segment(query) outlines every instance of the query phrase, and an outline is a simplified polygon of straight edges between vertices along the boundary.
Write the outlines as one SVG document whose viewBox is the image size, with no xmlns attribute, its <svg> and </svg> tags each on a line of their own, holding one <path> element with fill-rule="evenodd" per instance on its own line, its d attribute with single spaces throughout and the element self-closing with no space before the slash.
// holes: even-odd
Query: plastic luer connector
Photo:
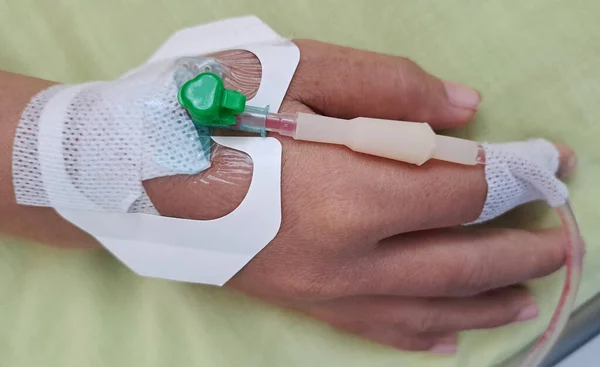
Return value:
<svg viewBox="0 0 600 367">
<path fill-rule="evenodd" d="M 262 107 L 246 106 L 246 110 L 237 116 L 237 120 L 235 125 L 228 128 L 242 131 L 261 134 L 262 137 L 266 136 L 267 131 L 277 133 L 284 136 L 294 137 L 296 130 L 296 115 L 272 113 L 268 113 L 269 107 Z"/>
<path fill-rule="evenodd" d="M 257 133 L 264 137 L 266 136 L 267 129 L 266 128 L 267 116 L 271 114 L 269 114 L 269 107 L 262 107 L 246 106 L 245 112 L 237 115 L 236 125 L 229 127 L 229 128 L 252 133 Z"/>
</svg>

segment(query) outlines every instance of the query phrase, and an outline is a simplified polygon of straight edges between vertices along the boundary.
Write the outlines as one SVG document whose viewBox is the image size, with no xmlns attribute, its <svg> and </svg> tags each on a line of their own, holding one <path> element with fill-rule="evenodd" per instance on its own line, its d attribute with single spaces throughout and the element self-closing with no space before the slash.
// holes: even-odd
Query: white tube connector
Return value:
<svg viewBox="0 0 600 367">
<path fill-rule="evenodd" d="M 432 158 L 461 164 L 474 165 L 478 163 L 479 144 L 468 140 L 437 135 L 428 124 L 411 122 L 366 118 L 362 117 L 349 120 L 340 119 L 310 114 L 298 113 L 296 123 L 295 139 L 317 142 L 344 145 L 357 152 L 373 155 L 418 165 L 422 165 Z"/>
</svg>

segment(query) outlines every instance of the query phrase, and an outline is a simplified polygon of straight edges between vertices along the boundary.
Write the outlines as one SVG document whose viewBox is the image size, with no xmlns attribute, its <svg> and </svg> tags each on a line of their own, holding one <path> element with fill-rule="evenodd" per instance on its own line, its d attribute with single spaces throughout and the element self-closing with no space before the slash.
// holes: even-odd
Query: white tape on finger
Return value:
<svg viewBox="0 0 600 367">
<path fill-rule="evenodd" d="M 473 224 L 487 221 L 497 217 L 518 206 L 532 201 L 543 200 L 553 207 L 557 207 L 564 204 L 568 198 L 568 189 L 556 176 L 559 166 L 559 153 L 553 144 L 543 139 L 537 139 L 528 141 L 497 144 L 484 144 L 486 159 L 485 174 L 488 187 L 487 195 L 483 210 L 480 216 Z"/>
</svg>

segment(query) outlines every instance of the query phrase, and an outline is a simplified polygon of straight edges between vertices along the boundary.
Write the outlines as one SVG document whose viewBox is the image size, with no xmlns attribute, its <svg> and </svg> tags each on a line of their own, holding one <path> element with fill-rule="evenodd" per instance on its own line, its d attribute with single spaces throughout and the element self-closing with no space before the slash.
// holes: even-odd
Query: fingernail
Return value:
<svg viewBox="0 0 600 367">
<path fill-rule="evenodd" d="M 433 346 L 430 350 L 431 353 L 436 354 L 451 355 L 456 353 L 457 351 L 457 345 L 455 344 L 438 344 Z"/>
<path fill-rule="evenodd" d="M 538 309 L 536 305 L 530 305 L 521 310 L 516 319 L 514 320 L 517 322 L 522 322 L 527 321 L 533 319 L 537 317 L 539 313 Z"/>
<path fill-rule="evenodd" d="M 457 334 L 453 334 L 438 339 L 437 342 L 430 350 L 431 353 L 449 355 L 457 353 L 458 336 Z"/>
<path fill-rule="evenodd" d="M 481 99 L 480 94 L 475 90 L 469 87 L 459 83 L 445 81 L 444 86 L 447 94 L 448 100 L 452 106 L 459 108 L 469 109 L 474 110 L 478 109 Z"/>
<path fill-rule="evenodd" d="M 570 175 L 574 170 L 577 166 L 578 162 L 578 159 L 576 155 L 574 153 L 569 159 L 566 165 L 566 167 L 563 173 L 563 174 L 565 177 Z"/>
<path fill-rule="evenodd" d="M 558 170 L 557 174 L 557 178 L 564 179 L 571 175 L 571 174 L 575 169 L 578 163 L 578 161 L 577 157 L 573 154 L 568 159 L 565 163 L 561 163 Z"/>
</svg>

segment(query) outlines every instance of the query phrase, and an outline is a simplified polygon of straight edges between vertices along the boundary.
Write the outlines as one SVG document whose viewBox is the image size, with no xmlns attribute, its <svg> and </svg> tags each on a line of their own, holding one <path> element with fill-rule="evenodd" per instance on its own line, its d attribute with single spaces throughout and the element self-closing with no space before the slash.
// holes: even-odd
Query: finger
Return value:
<svg viewBox="0 0 600 367">
<path fill-rule="evenodd" d="M 558 178 L 565 178 L 571 175 L 578 163 L 578 160 L 576 155 L 572 148 L 564 144 L 554 144 L 559 152 L 559 166 L 557 174 Z"/>
<path fill-rule="evenodd" d="M 381 296 L 363 296 L 343 298 L 328 302 L 319 306 L 320 310 L 313 310 L 320 318 L 331 320 L 348 328 L 352 325 L 376 327 L 378 325 L 391 325 L 398 330 L 413 335 L 453 334 L 466 330 L 493 328 L 513 323 L 528 321 L 538 316 L 538 310 L 534 301 L 525 288 L 519 287 L 509 287 L 466 298 L 424 298 Z"/>
<path fill-rule="evenodd" d="M 349 282 L 345 279 L 336 279 L 340 286 L 345 285 L 344 293 L 357 295 L 366 294 L 395 295 L 425 297 L 439 297 L 470 296 L 490 290 L 516 284 L 547 275 L 557 270 L 564 264 L 566 238 L 561 228 L 534 232 L 512 229 L 470 229 L 458 228 L 412 233 L 394 237 L 382 242 L 371 256 L 360 257 L 352 267 L 354 273 L 351 277 L 360 281 Z"/>
<path fill-rule="evenodd" d="M 429 352 L 436 354 L 452 355 L 456 353 L 458 348 L 458 334 L 453 334 L 446 337 L 439 338 L 434 346 L 429 349 Z"/>
<path fill-rule="evenodd" d="M 322 307 L 318 310 L 312 309 L 305 312 L 311 316 L 327 323 L 338 329 L 354 334 L 380 344 L 388 345 L 401 350 L 418 351 L 429 351 L 439 354 L 454 354 L 457 349 L 457 335 L 454 333 L 447 334 L 439 333 L 416 333 L 403 330 L 392 324 L 375 323 L 367 321 L 363 321 L 364 317 L 352 319 L 352 314 L 337 313 L 333 314 L 331 308 L 326 307 Z"/>
<path fill-rule="evenodd" d="M 456 334 L 450 335 L 423 335 L 406 333 L 389 326 L 382 326 L 373 329 L 366 333 L 358 335 L 373 341 L 377 343 L 391 346 L 397 349 L 408 351 L 430 351 L 431 353 L 449 355 L 455 354 L 457 351 L 458 336 Z"/>
<path fill-rule="evenodd" d="M 480 216 L 486 200 L 488 187 L 483 166 L 470 166 L 453 164 L 437 161 L 431 161 L 421 167 L 380 159 L 377 165 L 366 166 L 373 172 L 365 172 L 366 177 L 373 177 L 369 198 L 370 205 L 383 208 L 380 212 L 388 213 L 377 223 L 381 226 L 377 228 L 385 238 L 394 234 L 427 229 L 448 227 L 473 222 Z M 558 175 L 565 176 L 572 172 L 577 162 L 573 150 L 564 145 L 556 145 L 561 157 Z M 401 185 L 389 184 L 397 181 L 397 177 L 402 177 Z"/>
<path fill-rule="evenodd" d="M 465 124 L 472 118 L 479 106 L 481 98 L 478 92 L 461 84 L 443 81 L 429 74 L 416 64 L 406 58 L 354 49 L 308 40 L 295 40 L 300 50 L 301 58 L 297 71 L 288 91 L 289 96 L 302 102 L 319 113 L 342 118 L 352 118 L 357 116 L 428 122 L 435 128 L 447 128 Z"/>
</svg>

